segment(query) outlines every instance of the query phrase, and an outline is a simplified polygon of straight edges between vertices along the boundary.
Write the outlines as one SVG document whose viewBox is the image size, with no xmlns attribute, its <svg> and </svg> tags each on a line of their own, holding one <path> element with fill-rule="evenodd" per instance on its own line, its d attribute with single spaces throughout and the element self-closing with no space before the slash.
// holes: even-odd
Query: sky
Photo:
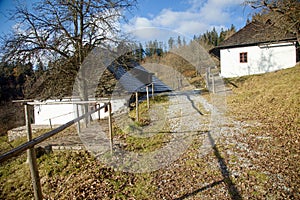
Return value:
<svg viewBox="0 0 300 200">
<path fill-rule="evenodd" d="M 251 18 L 250 13 L 252 10 L 248 7 L 243 6 L 242 4 L 245 0 L 138 0 L 137 8 L 132 10 L 131 14 L 126 14 L 128 19 L 128 24 L 121 24 L 122 30 L 127 33 L 131 33 L 140 40 L 146 41 L 156 39 L 163 40 L 173 34 L 181 35 L 187 38 L 191 38 L 195 35 L 197 36 L 215 27 L 217 31 L 229 28 L 233 24 L 238 30 L 246 24 L 247 18 Z M 15 5 L 16 0 L 0 0 L 0 34 L 4 34 L 13 28 L 13 22 L 9 22 L 5 16 L 8 14 L 8 10 L 12 9 Z M 30 0 L 23 0 L 22 2 L 30 3 Z"/>
<path fill-rule="evenodd" d="M 252 12 L 251 8 L 242 5 L 245 0 L 141 0 L 136 11 L 129 21 L 129 24 L 124 25 L 123 27 L 126 31 L 135 30 L 152 27 L 168 30 L 179 33 L 183 35 L 191 38 L 195 35 L 197 36 L 215 27 L 218 32 L 221 28 L 225 29 L 229 28 L 232 24 L 238 29 L 242 28 L 246 23 L 247 19 L 251 17 L 249 12 Z"/>
</svg>

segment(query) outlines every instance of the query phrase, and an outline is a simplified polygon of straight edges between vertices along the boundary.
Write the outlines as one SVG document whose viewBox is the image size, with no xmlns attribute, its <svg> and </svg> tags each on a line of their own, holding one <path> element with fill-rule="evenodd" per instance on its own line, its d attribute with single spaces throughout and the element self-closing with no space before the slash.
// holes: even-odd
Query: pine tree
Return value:
<svg viewBox="0 0 300 200">
<path fill-rule="evenodd" d="M 168 41 L 169 49 L 169 50 L 174 48 L 174 40 L 171 36 Z"/>
<path fill-rule="evenodd" d="M 177 46 L 179 49 L 182 45 L 181 37 L 179 35 L 177 38 Z"/>
</svg>

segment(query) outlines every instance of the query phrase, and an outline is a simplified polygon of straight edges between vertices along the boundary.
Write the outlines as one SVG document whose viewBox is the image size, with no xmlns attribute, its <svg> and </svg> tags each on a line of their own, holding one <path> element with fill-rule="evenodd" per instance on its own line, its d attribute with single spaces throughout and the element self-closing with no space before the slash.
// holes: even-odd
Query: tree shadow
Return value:
<svg viewBox="0 0 300 200">
<path fill-rule="evenodd" d="M 236 200 L 240 200 L 243 198 L 242 197 L 238 190 L 233 182 L 230 177 L 230 173 L 226 164 L 223 157 L 221 156 L 220 152 L 215 144 L 215 142 L 210 133 L 211 132 L 207 132 L 208 136 L 214 152 L 214 154 L 218 160 L 219 168 L 223 177 L 223 179 L 212 183 L 207 185 L 192 192 L 175 199 L 177 200 L 186 199 L 184 198 L 192 197 L 198 194 L 199 193 L 212 188 L 222 183 L 225 183 L 231 199 Z"/>
<path fill-rule="evenodd" d="M 183 199 L 194 196 L 198 193 L 203 192 L 203 191 L 214 187 L 224 182 L 230 195 L 231 199 L 236 200 L 240 200 L 243 198 L 242 197 L 235 185 L 231 179 L 229 170 L 224 159 L 221 155 L 219 150 L 215 144 L 215 142 L 210 132 L 208 130 L 207 134 L 215 156 L 218 160 L 219 168 L 223 177 L 223 179 L 218 181 L 216 181 L 203 187 L 192 192 L 184 195 L 181 197 L 176 199 Z M 189 100 L 192 104 L 192 107 L 201 115 L 203 115 L 201 111 L 194 105 L 194 103 L 189 96 L 190 95 L 186 95 Z"/>
<path fill-rule="evenodd" d="M 179 198 L 174 199 L 177 200 L 182 200 L 186 198 L 191 197 L 197 194 L 213 187 L 219 185 L 217 184 L 221 184 L 224 180 L 219 180 L 221 181 L 217 181 L 207 185 L 188 194 L 185 195 Z"/>
<path fill-rule="evenodd" d="M 214 154 L 218 160 L 219 167 L 223 177 L 223 180 L 227 187 L 229 193 L 231 197 L 231 199 L 242 199 L 242 197 L 237 189 L 235 185 L 232 181 L 230 177 L 230 173 L 227 166 L 225 160 L 224 162 L 224 158 L 221 155 L 216 145 L 215 144 L 214 146 L 215 142 L 210 133 L 211 132 L 208 132 L 208 136 L 211 144 L 213 146 Z"/>
</svg>

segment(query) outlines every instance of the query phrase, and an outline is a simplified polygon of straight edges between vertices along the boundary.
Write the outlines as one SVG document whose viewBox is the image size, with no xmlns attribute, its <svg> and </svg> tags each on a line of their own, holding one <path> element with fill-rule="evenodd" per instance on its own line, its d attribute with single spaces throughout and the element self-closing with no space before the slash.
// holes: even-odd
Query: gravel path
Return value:
<svg viewBox="0 0 300 200">
<path fill-rule="evenodd" d="M 151 124 L 147 126 L 141 127 L 132 126 L 128 134 L 137 137 L 150 137 L 160 132 L 169 131 L 172 136 L 169 142 L 160 149 L 149 153 L 143 153 L 127 152 L 122 149 L 123 143 L 116 138 L 114 140 L 113 157 L 107 156 L 111 150 L 110 146 L 108 132 L 107 120 L 92 123 L 89 127 L 82 130 L 79 136 L 74 135 L 61 138 L 54 141 L 47 141 L 44 146 L 51 144 L 54 149 L 73 149 L 78 150 L 84 147 L 90 152 L 95 155 L 104 162 L 108 163 L 114 167 L 127 171 L 136 172 L 141 172 L 154 171 L 170 164 L 187 150 L 195 138 L 203 140 L 203 144 L 199 148 L 199 155 L 203 156 L 210 152 L 221 135 L 232 133 L 232 128 L 228 124 L 228 120 L 224 113 L 226 112 L 226 105 L 225 98 L 226 92 L 223 83 L 221 79 L 216 79 L 216 94 L 212 94 L 209 102 L 201 95 L 192 90 L 188 91 L 180 91 L 168 93 L 169 101 L 165 104 L 153 104 L 148 112 L 151 119 Z M 124 130 L 128 128 L 128 124 L 135 123 L 125 114 L 114 118 L 115 124 Z M 236 122 L 230 122 L 231 124 Z"/>
<path fill-rule="evenodd" d="M 225 97 L 226 93 L 221 80 L 216 82 L 216 94 L 211 95 L 210 103 L 201 95 L 193 91 L 182 91 L 172 92 L 167 94 L 169 100 L 167 104 L 156 104 L 152 105 L 149 111 L 149 115 L 151 120 L 151 125 L 140 127 L 133 126 L 134 122 L 129 118 L 127 114 L 120 116 L 114 118 L 115 124 L 122 130 L 135 137 L 141 137 L 145 138 L 153 136 L 153 134 L 164 132 L 167 126 L 167 131 L 171 133 L 171 139 L 162 147 L 152 152 L 143 153 L 131 152 L 127 151 L 122 148 L 125 144 L 116 138 L 114 140 L 113 155 L 109 154 L 110 149 L 108 136 L 104 128 L 96 124 L 83 131 L 80 135 L 82 141 L 86 148 L 95 155 L 102 161 L 113 167 L 123 171 L 136 172 L 140 173 L 145 172 L 154 171 L 169 165 L 181 156 L 189 147 L 195 138 L 202 138 L 203 144 L 199 149 L 199 155 L 205 155 L 211 151 L 215 143 L 224 132 L 231 132 L 225 126 L 228 120 L 225 116 L 226 106 Z"/>
</svg>

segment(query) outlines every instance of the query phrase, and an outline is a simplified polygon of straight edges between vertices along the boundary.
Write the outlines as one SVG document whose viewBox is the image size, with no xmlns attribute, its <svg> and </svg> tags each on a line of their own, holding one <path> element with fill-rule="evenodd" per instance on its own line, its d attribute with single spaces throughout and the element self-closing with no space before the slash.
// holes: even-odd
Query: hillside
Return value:
<svg viewBox="0 0 300 200">
<path fill-rule="evenodd" d="M 299 149 L 300 138 L 300 63 L 298 65 L 292 68 L 275 72 L 259 75 L 239 78 L 230 80 L 236 84 L 237 88 L 233 88 L 233 95 L 229 96 L 228 100 L 228 104 L 230 108 L 230 115 L 236 119 L 246 123 L 253 123 L 256 125 L 249 128 L 247 132 L 241 135 L 242 137 L 237 141 L 245 141 L 249 148 L 249 152 L 247 156 L 255 166 L 259 172 L 266 175 L 265 184 L 260 186 L 260 194 L 268 194 L 271 189 L 270 197 L 292 198 L 293 196 L 299 198 L 300 174 L 300 170 L 299 166 L 300 160 L 300 147 Z"/>
<path fill-rule="evenodd" d="M 195 133 L 191 131 L 187 134 L 194 134 L 194 140 L 183 155 L 166 167 L 149 173 L 134 173 L 117 171 L 97 160 L 85 151 L 72 152 L 68 151 L 57 151 L 49 155 L 45 154 L 38 159 L 39 169 L 45 199 L 299 199 L 300 173 L 299 163 L 300 119 L 300 64 L 296 67 L 271 73 L 228 80 L 228 87 L 232 87 L 232 93 L 227 96 L 227 103 L 226 124 L 222 124 L 223 133 L 211 150 L 204 155 L 200 155 L 200 148 L 203 143 L 203 135 L 209 135 L 209 131 L 204 129 Z M 27 199 L 32 197 L 29 172 L 26 162 L 26 157 L 24 155 L 16 159 L 0 165 L 0 183 L 1 199 Z M 125 133 L 120 135 L 127 144 L 126 148 L 132 151 L 150 151 L 164 144 L 169 139 L 161 138 L 161 135 L 171 135 L 166 131 L 158 137 L 152 136 L 150 140 L 143 138 L 135 139 Z M 4 147 L 10 148 L 18 143 L 8 144 L 2 136 L 1 141 L 1 152 Z M 157 102 L 159 108 L 169 106 L 167 101 Z M 197 104 L 193 105 L 200 111 L 204 109 Z M 214 96 L 205 95 L 204 99 L 209 99 Z M 204 117 L 210 118 L 209 113 L 205 113 Z"/>
</svg>

